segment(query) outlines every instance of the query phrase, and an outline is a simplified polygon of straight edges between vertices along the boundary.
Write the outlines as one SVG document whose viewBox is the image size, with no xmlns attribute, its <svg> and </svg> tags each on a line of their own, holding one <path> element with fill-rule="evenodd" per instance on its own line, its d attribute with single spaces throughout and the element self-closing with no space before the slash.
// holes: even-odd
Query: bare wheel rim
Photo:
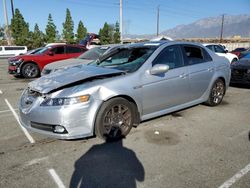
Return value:
<svg viewBox="0 0 250 188">
<path fill-rule="evenodd" d="M 36 76 L 38 71 L 36 67 L 33 65 L 27 65 L 25 68 L 24 74 L 28 76 L 28 77 L 32 77 Z"/>
<path fill-rule="evenodd" d="M 215 84 L 212 90 L 212 99 L 215 104 L 217 104 L 221 102 L 224 95 L 224 84 L 222 82 L 219 82 L 215 83 Z"/>
<path fill-rule="evenodd" d="M 104 135 L 113 138 L 119 137 L 123 135 L 130 129 L 132 120 L 132 114 L 130 108 L 125 105 L 121 104 L 116 104 L 118 105 L 113 105 L 112 107 L 108 109 L 104 116 L 103 121 L 104 131 Z"/>
</svg>

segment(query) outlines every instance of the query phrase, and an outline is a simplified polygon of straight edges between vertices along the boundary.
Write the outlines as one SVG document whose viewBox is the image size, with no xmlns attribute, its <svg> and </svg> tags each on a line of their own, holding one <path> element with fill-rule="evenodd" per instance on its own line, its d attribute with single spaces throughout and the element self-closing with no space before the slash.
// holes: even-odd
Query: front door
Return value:
<svg viewBox="0 0 250 188">
<path fill-rule="evenodd" d="M 142 79 L 143 101 L 143 115 L 145 115 L 160 111 L 165 109 L 185 103 L 189 101 L 189 94 L 188 71 L 185 65 L 182 57 L 182 53 L 181 49 L 179 45 L 172 45 L 174 46 L 169 46 L 162 50 L 153 62 L 152 65 L 153 66 L 156 64 L 167 64 L 170 68 L 166 73 L 157 75 L 153 75 L 148 72 L 150 71 L 146 71 Z"/>
</svg>

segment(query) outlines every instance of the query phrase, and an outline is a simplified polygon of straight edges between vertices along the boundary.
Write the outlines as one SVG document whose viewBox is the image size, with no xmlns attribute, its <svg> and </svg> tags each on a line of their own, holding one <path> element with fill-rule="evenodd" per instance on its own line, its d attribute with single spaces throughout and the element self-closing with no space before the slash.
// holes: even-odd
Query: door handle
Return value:
<svg viewBox="0 0 250 188">
<path fill-rule="evenodd" d="M 189 74 L 181 73 L 183 74 L 179 75 L 179 77 L 185 79 L 188 75 Z"/>
<path fill-rule="evenodd" d="M 209 72 L 213 72 L 214 68 L 213 67 L 209 67 L 208 70 Z"/>
</svg>

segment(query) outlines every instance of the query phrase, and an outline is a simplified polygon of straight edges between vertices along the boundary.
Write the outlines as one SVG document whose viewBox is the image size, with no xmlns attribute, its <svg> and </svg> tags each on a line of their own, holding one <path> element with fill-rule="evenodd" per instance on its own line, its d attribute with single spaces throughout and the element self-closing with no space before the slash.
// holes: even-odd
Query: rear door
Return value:
<svg viewBox="0 0 250 188">
<path fill-rule="evenodd" d="M 184 56 L 185 63 L 188 65 L 189 83 L 191 92 L 190 93 L 190 100 L 192 101 L 200 98 L 205 92 L 208 88 L 212 78 L 215 70 L 214 68 L 214 64 L 212 60 L 212 59 L 208 53 L 204 48 L 194 45 L 182 45 L 182 48 Z"/>
<path fill-rule="evenodd" d="M 66 46 L 66 54 L 68 58 L 72 58 L 80 56 L 80 55 L 86 51 L 84 48 L 82 48 L 75 46 Z"/>
<path fill-rule="evenodd" d="M 58 46 L 53 48 L 49 51 L 53 52 L 53 55 L 50 57 L 52 57 L 52 61 L 56 61 L 61 60 L 69 58 L 68 57 L 65 51 L 65 46 Z"/>
<path fill-rule="evenodd" d="M 148 72 L 146 72 L 142 79 L 143 87 L 143 115 L 144 115 L 156 112 L 175 106 L 185 103 L 189 101 L 189 93 L 188 72 L 187 68 L 184 64 L 182 53 L 181 49 L 179 45 L 173 45 L 169 46 L 162 50 L 152 63 L 152 67 L 156 64 L 166 64 L 171 68 L 164 74 L 152 75 Z"/>
</svg>

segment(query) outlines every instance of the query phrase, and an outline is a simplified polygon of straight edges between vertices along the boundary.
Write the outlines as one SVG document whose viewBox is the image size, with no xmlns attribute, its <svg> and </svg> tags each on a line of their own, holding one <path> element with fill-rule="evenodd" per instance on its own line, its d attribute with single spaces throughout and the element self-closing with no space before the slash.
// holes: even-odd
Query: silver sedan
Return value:
<svg viewBox="0 0 250 188">
<path fill-rule="evenodd" d="M 80 65 L 42 77 L 30 83 L 23 93 L 19 102 L 20 121 L 24 127 L 35 132 L 62 139 L 70 139 L 89 136 L 96 135 L 104 139 L 108 138 L 115 139 L 123 137 L 127 135 L 133 126 L 137 125 L 142 121 L 201 103 L 213 106 L 220 104 L 228 87 L 230 79 L 230 66 L 225 58 L 220 57 L 200 44 L 184 42 L 148 42 L 122 46 L 108 54 L 103 58 L 97 60 L 89 65 Z"/>
</svg>

